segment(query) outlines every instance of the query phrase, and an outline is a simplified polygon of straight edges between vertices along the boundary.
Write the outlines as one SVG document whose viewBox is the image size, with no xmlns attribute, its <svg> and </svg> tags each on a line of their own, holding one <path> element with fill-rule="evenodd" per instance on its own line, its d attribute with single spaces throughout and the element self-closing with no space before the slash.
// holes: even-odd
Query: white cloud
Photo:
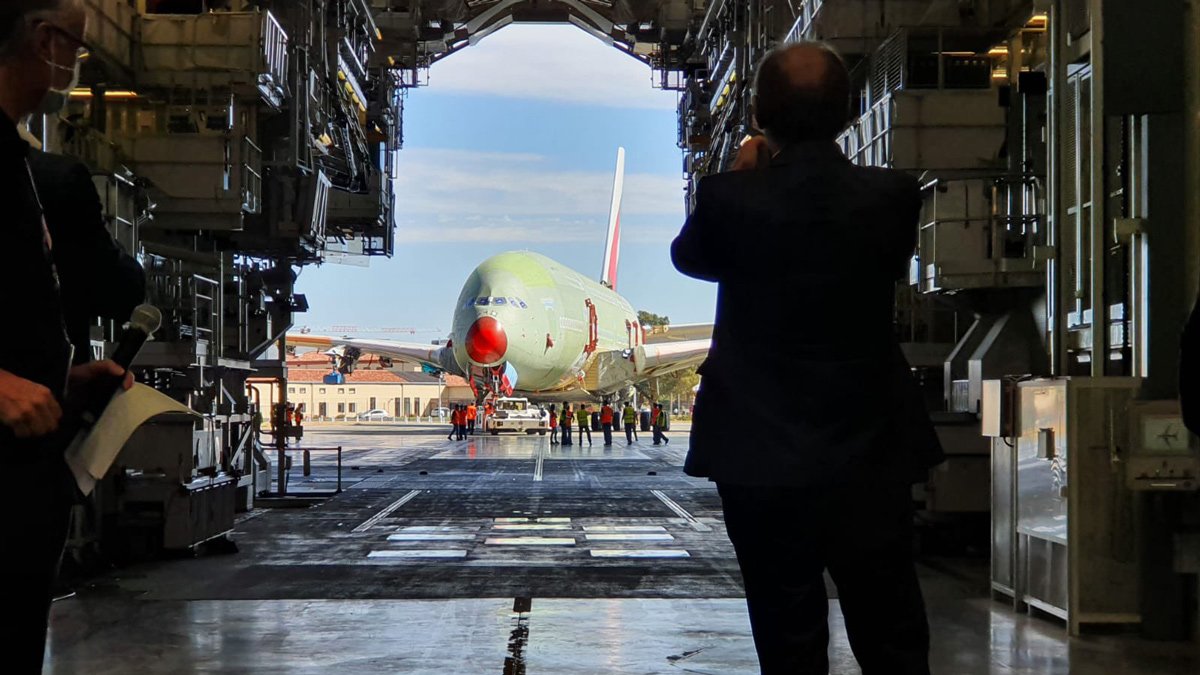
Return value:
<svg viewBox="0 0 1200 675">
<path fill-rule="evenodd" d="M 490 218 L 472 217 L 461 219 L 449 217 L 423 219 L 407 216 L 402 218 L 397 230 L 397 242 L 402 244 L 487 243 L 535 247 L 547 244 L 580 243 L 602 248 L 605 230 L 605 221 L 598 219 L 570 219 L 537 217 L 507 218 Z M 648 225 L 639 223 L 635 226 L 626 225 L 622 230 L 622 244 L 657 245 L 669 243 L 678 233 L 680 222 Z"/>
<path fill-rule="evenodd" d="M 675 93 L 652 88 L 652 72 L 647 65 L 609 46 L 571 26 L 558 25 L 550 26 L 514 25 L 505 28 L 478 43 L 440 61 L 430 69 L 430 86 L 438 90 L 626 108 L 675 110 L 677 105 Z"/>
<path fill-rule="evenodd" d="M 610 172 L 554 170 L 545 157 L 529 154 L 481 153 L 453 150 L 412 149 L 401 152 L 397 192 L 401 200 L 397 208 L 404 220 L 418 215 L 424 223 L 433 217 L 449 223 L 448 218 L 461 222 L 472 217 L 485 218 L 493 225 L 497 220 L 563 218 L 559 225 L 578 227 L 582 219 L 603 222 L 607 218 L 613 179 Z M 683 180 L 678 176 L 631 173 L 626 175 L 622 216 L 659 216 L 674 221 L 683 215 Z"/>
</svg>

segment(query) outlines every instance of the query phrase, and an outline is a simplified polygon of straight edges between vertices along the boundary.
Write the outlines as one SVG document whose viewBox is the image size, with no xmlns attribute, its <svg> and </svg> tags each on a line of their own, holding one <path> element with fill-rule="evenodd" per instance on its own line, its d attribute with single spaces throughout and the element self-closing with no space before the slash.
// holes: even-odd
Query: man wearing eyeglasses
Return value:
<svg viewBox="0 0 1200 675">
<path fill-rule="evenodd" d="M 28 164 L 29 145 L 19 137 L 15 122 L 39 109 L 49 95 L 67 96 L 77 81 L 87 19 L 79 0 L 5 0 L 0 5 L 0 191 L 5 197 L 0 219 L 5 254 L 0 269 L 0 312 L 6 329 L 0 331 L 0 469 L 9 480 L 0 492 L 0 512 L 7 516 L 5 562 L 14 571 L 7 576 L 4 608 L 11 623 L 0 634 L 0 647 L 9 673 L 41 673 L 51 588 L 66 535 L 67 522 L 74 489 L 62 455 L 63 443 L 55 437 L 68 387 L 85 387 L 89 380 L 121 376 L 121 369 L 109 360 L 72 368 L 72 351 L 64 326 L 57 274 L 52 259 L 54 242 L 45 223 Z"/>
</svg>

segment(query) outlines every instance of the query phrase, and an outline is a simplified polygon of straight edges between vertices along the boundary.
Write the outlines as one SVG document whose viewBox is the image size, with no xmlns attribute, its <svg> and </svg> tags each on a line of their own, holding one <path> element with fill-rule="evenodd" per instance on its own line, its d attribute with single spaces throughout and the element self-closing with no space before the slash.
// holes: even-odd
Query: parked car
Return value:
<svg viewBox="0 0 1200 675">
<path fill-rule="evenodd" d="M 358 415 L 357 419 L 360 421 L 390 421 L 393 417 L 385 410 L 376 408 L 365 412 Z"/>
<path fill-rule="evenodd" d="M 446 407 L 438 407 L 430 410 L 429 415 L 430 417 L 444 420 L 449 418 L 451 413 L 450 409 Z"/>
</svg>

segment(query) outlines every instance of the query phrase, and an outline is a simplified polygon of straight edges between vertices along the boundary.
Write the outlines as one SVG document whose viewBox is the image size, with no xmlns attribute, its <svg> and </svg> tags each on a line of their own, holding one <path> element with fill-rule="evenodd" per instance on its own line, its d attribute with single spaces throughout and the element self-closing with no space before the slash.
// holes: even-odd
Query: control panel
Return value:
<svg viewBox="0 0 1200 675">
<path fill-rule="evenodd" d="M 1185 427 L 1178 401 L 1139 401 L 1131 404 L 1130 442 L 1126 465 L 1127 484 L 1131 489 L 1151 491 L 1194 491 L 1200 488 L 1200 440 Z"/>
</svg>

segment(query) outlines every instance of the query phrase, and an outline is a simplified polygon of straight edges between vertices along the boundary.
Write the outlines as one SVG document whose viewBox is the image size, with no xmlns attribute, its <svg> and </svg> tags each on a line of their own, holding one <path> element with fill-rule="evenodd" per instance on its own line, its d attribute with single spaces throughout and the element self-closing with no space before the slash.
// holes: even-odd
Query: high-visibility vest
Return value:
<svg viewBox="0 0 1200 675">
<path fill-rule="evenodd" d="M 614 415 L 612 408 L 606 405 L 602 407 L 601 412 L 601 424 L 612 424 Z"/>
<path fill-rule="evenodd" d="M 634 424 L 636 421 L 636 412 L 631 406 L 627 406 L 623 412 L 623 421 L 627 424 Z"/>
<path fill-rule="evenodd" d="M 472 405 L 468 407 L 466 412 L 467 420 L 475 420 L 477 416 L 477 410 L 476 406 Z"/>
<path fill-rule="evenodd" d="M 549 417 L 549 424 L 551 429 L 557 428 L 558 424 L 558 419 L 556 414 L 551 413 Z"/>
<path fill-rule="evenodd" d="M 462 424 L 461 413 L 459 410 L 454 410 L 451 416 L 451 420 L 453 425 L 457 426 Z"/>
<path fill-rule="evenodd" d="M 564 408 L 560 418 L 561 426 L 568 427 L 571 425 L 571 416 L 569 410 Z"/>
<path fill-rule="evenodd" d="M 590 425 L 590 416 L 587 410 L 581 409 L 577 412 L 576 418 L 578 423 L 581 427 Z"/>
</svg>

